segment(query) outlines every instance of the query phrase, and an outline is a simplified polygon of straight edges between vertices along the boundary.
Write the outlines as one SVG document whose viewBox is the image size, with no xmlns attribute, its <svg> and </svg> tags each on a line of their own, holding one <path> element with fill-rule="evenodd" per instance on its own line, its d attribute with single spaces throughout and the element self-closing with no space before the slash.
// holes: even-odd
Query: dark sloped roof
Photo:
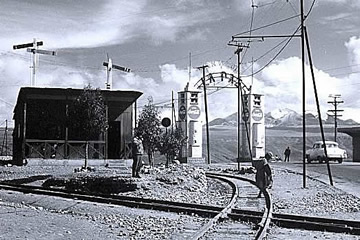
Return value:
<svg viewBox="0 0 360 240">
<path fill-rule="evenodd" d="M 24 87 L 20 89 L 16 105 L 14 109 L 14 114 L 21 103 L 26 102 L 27 99 L 40 100 L 70 100 L 74 99 L 79 96 L 84 89 L 64 88 L 50 88 L 28 87 Z M 136 91 L 111 90 L 110 90 L 101 90 L 102 96 L 106 102 L 121 102 L 125 107 L 129 107 L 133 103 L 142 95 L 142 92 Z"/>
<path fill-rule="evenodd" d="M 338 131 L 344 133 L 348 134 L 349 135 L 354 137 L 355 136 L 360 136 L 360 125 L 355 125 L 350 127 L 342 127 L 338 128 Z"/>
</svg>

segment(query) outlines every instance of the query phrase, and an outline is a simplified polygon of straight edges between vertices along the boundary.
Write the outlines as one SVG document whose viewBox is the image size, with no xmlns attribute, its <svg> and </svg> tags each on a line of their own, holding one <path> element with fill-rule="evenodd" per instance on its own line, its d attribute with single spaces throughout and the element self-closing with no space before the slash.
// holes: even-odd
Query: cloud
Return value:
<svg viewBox="0 0 360 240">
<path fill-rule="evenodd" d="M 265 111 L 268 112 L 280 108 L 289 108 L 301 113 L 302 111 L 302 84 L 301 59 L 294 57 L 279 60 L 265 68 L 259 77 L 255 79 L 253 89 L 254 93 L 258 91 L 265 95 Z M 360 122 L 360 118 L 359 114 L 354 115 L 354 112 L 359 112 L 360 100 L 356 97 L 358 94 L 354 84 L 358 84 L 359 74 L 352 74 L 343 78 L 333 77 L 327 73 L 314 67 L 315 77 L 318 97 L 323 118 L 326 118 L 326 111 L 334 107 L 326 102 L 330 101 L 329 94 L 341 94 L 344 101 L 343 107 L 347 109 L 353 109 L 343 114 L 345 119 L 350 118 Z M 306 64 L 306 111 L 312 112 L 316 112 L 317 110 L 312 79 L 309 66 Z M 353 58 L 357 59 L 357 52 L 360 48 L 354 38 L 348 42 L 348 46 L 351 51 Z"/>
<path fill-rule="evenodd" d="M 152 41 L 157 44 L 159 44 L 166 40 L 169 41 L 175 41 L 178 34 L 180 30 L 178 26 L 177 26 L 181 20 L 182 19 L 167 18 L 156 16 L 150 18 L 147 24 L 144 28 L 142 32 L 144 32 L 151 37 Z"/>
<path fill-rule="evenodd" d="M 353 64 L 360 64 L 360 37 L 352 36 L 349 41 L 345 43 L 345 47 L 347 48 L 349 57 L 350 59 L 350 63 Z"/>
<path fill-rule="evenodd" d="M 11 56 L 4 55 L 0 55 L 0 73 L 1 79 L 0 81 L 1 85 L 0 108 L 0 123 L 6 119 L 11 122 L 13 110 L 16 102 L 17 94 L 19 89 L 18 85 L 26 85 L 30 83 L 30 71 L 28 61 L 20 59 L 15 58 Z M 19 76 L 27 76 L 27 78 L 25 79 Z"/>
<path fill-rule="evenodd" d="M 328 3 L 332 3 L 344 5 L 344 4 L 348 5 L 352 7 L 360 7 L 360 2 L 357 0 L 325 0 L 321 2 L 325 4 Z"/>
<path fill-rule="evenodd" d="M 220 12 L 223 5 L 215 2 L 206 4 L 202 1 L 184 1 L 164 4 L 148 0 L 130 1 L 110 0 L 101 2 L 89 0 L 84 7 L 84 3 L 75 3 L 67 4 L 60 2 L 51 2 L 21 5 L 10 2 L 0 9 L 1 22 L 11 22 L 11 28 L 3 25 L 0 28 L 4 35 L 0 36 L 0 49 L 9 50 L 16 44 L 31 42 L 35 38 L 44 41 L 44 47 L 57 49 L 64 48 L 85 48 L 98 47 L 119 44 L 146 37 L 150 38 L 154 44 L 160 44 L 166 41 L 173 42 L 180 39 L 191 39 L 199 37 L 199 33 L 206 33 L 200 25 L 207 22 L 217 21 L 225 16 Z M 41 16 L 34 19 L 34 15 Z"/>
</svg>

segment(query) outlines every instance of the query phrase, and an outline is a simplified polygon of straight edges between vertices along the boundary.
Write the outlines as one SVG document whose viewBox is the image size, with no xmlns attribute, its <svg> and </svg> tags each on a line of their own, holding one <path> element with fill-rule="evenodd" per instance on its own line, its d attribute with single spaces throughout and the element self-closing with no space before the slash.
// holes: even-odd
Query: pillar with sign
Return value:
<svg viewBox="0 0 360 240">
<path fill-rule="evenodd" d="M 198 91 L 189 91 L 187 87 L 185 90 L 178 92 L 178 113 L 179 119 L 177 123 L 178 127 L 181 129 L 188 140 L 181 152 L 180 157 L 181 162 L 192 163 L 205 163 L 205 160 L 202 156 L 202 134 L 201 113 L 200 96 L 199 98 L 200 92 Z"/>
<path fill-rule="evenodd" d="M 265 156 L 265 133 L 264 100 L 264 96 L 259 94 L 250 94 L 249 97 L 249 111 L 250 115 L 249 119 L 250 127 L 250 138 L 252 157 L 255 159 Z"/>
</svg>

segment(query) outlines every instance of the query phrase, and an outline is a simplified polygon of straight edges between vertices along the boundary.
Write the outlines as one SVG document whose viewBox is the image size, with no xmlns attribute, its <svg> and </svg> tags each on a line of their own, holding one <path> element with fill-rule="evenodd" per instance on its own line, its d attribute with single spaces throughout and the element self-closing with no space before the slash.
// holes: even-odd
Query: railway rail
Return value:
<svg viewBox="0 0 360 240">
<path fill-rule="evenodd" d="M 0 182 L 0 189 L 20 192 L 53 196 L 88 201 L 120 205 L 132 207 L 174 212 L 188 214 L 195 214 L 212 219 L 193 235 L 191 239 L 197 239 L 204 235 L 219 219 L 224 218 L 256 223 L 259 228 L 254 239 L 262 239 L 266 236 L 267 230 L 271 223 L 280 227 L 333 232 L 360 235 L 360 222 L 356 221 L 344 220 L 288 214 L 272 213 L 272 207 L 270 194 L 265 192 L 265 212 L 239 209 L 235 207 L 234 200 L 238 194 L 236 188 L 230 179 L 236 179 L 254 184 L 255 182 L 246 178 L 229 174 L 222 174 L 208 171 L 207 176 L 219 179 L 230 184 L 231 188 L 233 189 L 232 198 L 229 204 L 225 207 L 188 203 L 151 199 L 105 194 L 91 194 L 80 192 L 72 192 L 62 189 L 47 188 L 36 186 L 18 184 L 16 182 Z M 41 178 L 33 177 L 34 180 Z"/>
<path fill-rule="evenodd" d="M 232 213 L 238 194 L 238 187 L 231 179 L 231 177 L 218 174 L 207 173 L 207 177 L 218 179 L 229 184 L 232 190 L 231 197 L 228 205 L 224 207 L 189 203 L 167 201 L 163 200 L 151 199 L 126 196 L 120 195 L 87 193 L 81 192 L 75 192 L 57 188 L 46 188 L 38 186 L 28 185 L 23 185 L 24 183 L 28 183 L 39 180 L 43 180 L 49 177 L 49 175 L 34 176 L 26 179 L 16 179 L 9 181 L 0 182 L 0 188 L 6 190 L 59 197 L 80 200 L 120 205 L 131 207 L 165 211 L 187 214 L 195 214 L 204 217 L 211 218 L 208 222 L 197 231 L 193 233 L 190 239 L 199 239 L 212 227 L 221 219 L 226 218 L 230 215 L 234 217 L 234 219 L 247 219 L 257 223 L 261 222 L 262 217 L 253 217 L 249 218 L 248 215 L 240 212 L 236 213 Z M 263 230 L 260 226 L 258 233 Z"/>
</svg>

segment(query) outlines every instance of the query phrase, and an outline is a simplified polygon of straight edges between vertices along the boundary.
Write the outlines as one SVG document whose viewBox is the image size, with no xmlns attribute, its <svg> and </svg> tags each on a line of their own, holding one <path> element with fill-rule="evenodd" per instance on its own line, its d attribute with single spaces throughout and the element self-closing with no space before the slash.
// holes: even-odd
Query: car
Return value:
<svg viewBox="0 0 360 240">
<path fill-rule="evenodd" d="M 330 161 L 337 161 L 342 164 L 343 160 L 347 158 L 347 154 L 346 150 L 339 148 L 338 143 L 333 141 L 325 141 L 328 159 Z M 313 161 L 319 161 L 319 163 L 321 163 L 325 161 L 325 157 L 323 141 L 318 141 L 314 143 L 312 148 L 306 151 L 306 158 L 308 163 L 310 163 Z"/>
</svg>

